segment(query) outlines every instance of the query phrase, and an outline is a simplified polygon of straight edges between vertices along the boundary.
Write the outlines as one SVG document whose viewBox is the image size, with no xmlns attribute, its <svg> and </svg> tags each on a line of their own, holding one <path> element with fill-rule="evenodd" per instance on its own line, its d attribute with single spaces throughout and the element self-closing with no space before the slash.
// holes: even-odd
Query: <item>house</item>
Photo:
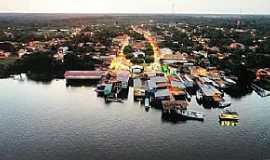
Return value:
<svg viewBox="0 0 270 160">
<path fill-rule="evenodd" d="M 66 71 L 64 75 L 66 80 L 99 80 L 107 73 L 104 71 Z"/>
<path fill-rule="evenodd" d="M 201 55 L 205 57 L 206 59 L 208 57 L 208 53 L 205 51 L 194 51 L 192 52 L 196 55 Z"/>
<path fill-rule="evenodd" d="M 173 54 L 173 51 L 169 48 L 164 48 L 160 49 L 160 54 L 162 55 L 166 55 Z"/>
<path fill-rule="evenodd" d="M 130 69 L 131 73 L 136 73 L 134 74 L 138 73 L 142 73 L 144 71 L 144 67 L 139 65 L 133 65 L 135 66 L 131 66 Z"/>
<path fill-rule="evenodd" d="M 157 91 L 156 89 L 155 95 L 155 99 L 159 101 L 162 100 L 170 100 L 171 95 L 169 89 L 158 89 Z"/>
<path fill-rule="evenodd" d="M 141 57 L 145 57 L 145 53 L 143 52 L 137 51 L 139 52 L 134 52 L 132 53 L 135 58 Z"/>
<path fill-rule="evenodd" d="M 187 59 L 186 58 L 183 54 L 162 54 L 160 58 L 160 62 L 164 64 L 170 64 L 177 63 L 181 63 L 185 64 L 183 63 L 188 63 Z"/>
</svg>

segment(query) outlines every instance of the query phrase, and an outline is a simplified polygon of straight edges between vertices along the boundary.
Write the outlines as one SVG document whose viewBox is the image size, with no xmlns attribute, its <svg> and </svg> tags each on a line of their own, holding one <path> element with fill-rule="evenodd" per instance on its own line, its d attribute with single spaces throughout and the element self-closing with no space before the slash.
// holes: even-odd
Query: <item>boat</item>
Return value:
<svg viewBox="0 0 270 160">
<path fill-rule="evenodd" d="M 219 119 L 222 121 L 238 121 L 239 120 L 239 116 L 237 112 L 235 112 L 228 110 L 223 111 L 219 116 Z"/>
<path fill-rule="evenodd" d="M 237 121 L 233 121 L 223 120 L 221 121 L 220 122 L 220 126 L 226 127 L 229 126 L 236 126 L 240 123 Z"/>
<path fill-rule="evenodd" d="M 230 106 L 231 104 L 231 102 L 224 99 L 220 101 L 218 107 L 221 108 L 225 108 Z"/>
<path fill-rule="evenodd" d="M 227 77 L 222 78 L 224 79 L 227 84 L 232 85 L 236 85 L 237 83 L 233 80 Z"/>
<path fill-rule="evenodd" d="M 150 103 L 150 99 L 149 98 L 145 98 L 145 108 L 147 109 L 151 108 Z"/>
<path fill-rule="evenodd" d="M 105 91 L 106 85 L 104 84 L 101 84 L 97 85 L 97 86 L 95 90 L 95 93 L 96 91 L 99 95 L 103 95 L 104 93 L 104 89 Z"/>
<path fill-rule="evenodd" d="M 202 92 L 199 90 L 196 92 L 196 96 L 197 100 L 202 100 L 203 96 Z"/>
<path fill-rule="evenodd" d="M 186 93 L 186 97 L 188 101 L 190 101 L 192 97 L 187 91 Z"/>
<path fill-rule="evenodd" d="M 98 84 L 95 90 L 99 96 L 107 96 L 111 94 L 112 90 L 112 84 L 108 83 L 110 84 Z"/>
<path fill-rule="evenodd" d="M 182 116 L 184 118 L 192 120 L 196 120 L 203 121 L 205 116 L 204 114 L 199 112 L 186 110 L 177 110 L 176 112 L 177 114 Z"/>
</svg>

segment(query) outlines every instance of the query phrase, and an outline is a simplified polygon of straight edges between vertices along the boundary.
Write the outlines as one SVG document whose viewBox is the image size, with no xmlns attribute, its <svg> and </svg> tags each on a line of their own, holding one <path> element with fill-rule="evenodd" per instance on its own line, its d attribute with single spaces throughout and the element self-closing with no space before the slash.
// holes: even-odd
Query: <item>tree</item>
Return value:
<svg viewBox="0 0 270 160">
<path fill-rule="evenodd" d="M 134 64 L 140 64 L 144 63 L 144 59 L 134 57 L 134 58 L 131 59 L 131 62 Z"/>
<path fill-rule="evenodd" d="M 126 56 L 127 59 L 131 59 L 135 56 L 131 53 L 128 53 Z"/>
<path fill-rule="evenodd" d="M 133 51 L 132 47 L 129 45 L 128 45 L 124 47 L 123 53 L 126 55 L 129 53 L 132 53 Z"/>
<path fill-rule="evenodd" d="M 51 71 L 52 61 L 53 59 L 48 54 L 44 53 L 34 53 L 36 54 L 27 55 L 23 57 L 21 64 L 25 71 L 29 71 L 35 73 L 49 73 Z"/>
<path fill-rule="evenodd" d="M 80 63 L 80 58 L 75 54 L 68 54 L 64 56 L 64 65 L 66 70 L 77 70 L 82 68 L 81 61 Z"/>
<path fill-rule="evenodd" d="M 153 63 L 154 61 L 154 57 L 152 56 L 146 56 L 145 58 L 145 62 L 148 63 Z"/>
<path fill-rule="evenodd" d="M 145 51 L 146 55 L 150 55 L 148 56 L 154 55 L 154 51 L 152 45 L 148 43 L 147 43 L 145 47 L 144 53 Z"/>
</svg>

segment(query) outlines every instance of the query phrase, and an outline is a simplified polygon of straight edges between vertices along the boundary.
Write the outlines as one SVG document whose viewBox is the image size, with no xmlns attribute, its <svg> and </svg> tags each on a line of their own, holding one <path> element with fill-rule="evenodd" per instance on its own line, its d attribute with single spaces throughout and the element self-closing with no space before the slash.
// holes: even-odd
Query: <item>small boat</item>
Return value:
<svg viewBox="0 0 270 160">
<path fill-rule="evenodd" d="M 147 109 L 151 108 L 150 103 L 150 102 L 149 98 L 145 98 L 145 108 Z"/>
<path fill-rule="evenodd" d="M 217 88 L 221 88 L 221 87 L 218 83 L 213 80 L 212 79 L 210 84 Z"/>
<path fill-rule="evenodd" d="M 229 78 L 225 77 L 223 78 L 227 84 L 232 85 L 236 85 L 237 83 L 233 80 Z"/>
<path fill-rule="evenodd" d="M 231 102 L 224 99 L 221 101 L 220 100 L 218 107 L 221 108 L 225 108 L 230 106 L 231 104 Z"/>
<path fill-rule="evenodd" d="M 202 100 L 203 96 L 202 92 L 199 90 L 196 92 L 196 96 L 197 100 Z"/>
<path fill-rule="evenodd" d="M 196 120 L 203 121 L 205 116 L 204 114 L 199 112 L 186 110 L 177 110 L 176 113 L 182 116 L 187 119 Z"/>
<path fill-rule="evenodd" d="M 187 91 L 186 93 L 186 97 L 188 101 L 190 101 L 192 97 Z"/>
<path fill-rule="evenodd" d="M 103 95 L 106 87 L 106 84 L 98 84 L 95 90 L 95 93 L 96 91 L 98 95 Z"/>
<path fill-rule="evenodd" d="M 228 110 L 223 111 L 219 116 L 219 119 L 222 121 L 238 121 L 239 120 L 239 116 L 237 112 L 235 112 Z"/>
</svg>

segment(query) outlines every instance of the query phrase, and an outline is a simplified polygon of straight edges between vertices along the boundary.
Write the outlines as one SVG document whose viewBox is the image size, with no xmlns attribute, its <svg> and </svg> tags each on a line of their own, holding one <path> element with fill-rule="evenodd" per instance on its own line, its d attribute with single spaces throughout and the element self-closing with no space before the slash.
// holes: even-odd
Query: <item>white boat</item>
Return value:
<svg viewBox="0 0 270 160">
<path fill-rule="evenodd" d="M 202 100 L 203 96 L 202 92 L 199 90 L 196 92 L 196 96 L 197 100 Z"/>
<path fill-rule="evenodd" d="M 225 121 L 223 120 L 228 121 L 238 121 L 239 119 L 239 114 L 236 112 L 229 110 L 224 110 L 219 116 L 220 121 Z"/>
<path fill-rule="evenodd" d="M 230 106 L 231 104 L 231 102 L 224 99 L 223 100 L 219 102 L 219 108 L 225 108 Z"/>
<path fill-rule="evenodd" d="M 151 107 L 150 105 L 150 101 L 149 98 L 145 98 L 145 108 L 147 109 Z"/>
<path fill-rule="evenodd" d="M 186 97 L 188 101 L 190 101 L 192 97 L 187 91 L 186 93 Z"/>
<path fill-rule="evenodd" d="M 238 84 L 233 80 L 229 78 L 225 77 L 223 79 L 229 84 L 234 85 Z"/>
<path fill-rule="evenodd" d="M 199 112 L 186 110 L 177 110 L 177 114 L 181 115 L 182 116 L 187 119 L 196 120 L 198 120 L 203 121 L 205 116 L 204 114 Z"/>
</svg>

